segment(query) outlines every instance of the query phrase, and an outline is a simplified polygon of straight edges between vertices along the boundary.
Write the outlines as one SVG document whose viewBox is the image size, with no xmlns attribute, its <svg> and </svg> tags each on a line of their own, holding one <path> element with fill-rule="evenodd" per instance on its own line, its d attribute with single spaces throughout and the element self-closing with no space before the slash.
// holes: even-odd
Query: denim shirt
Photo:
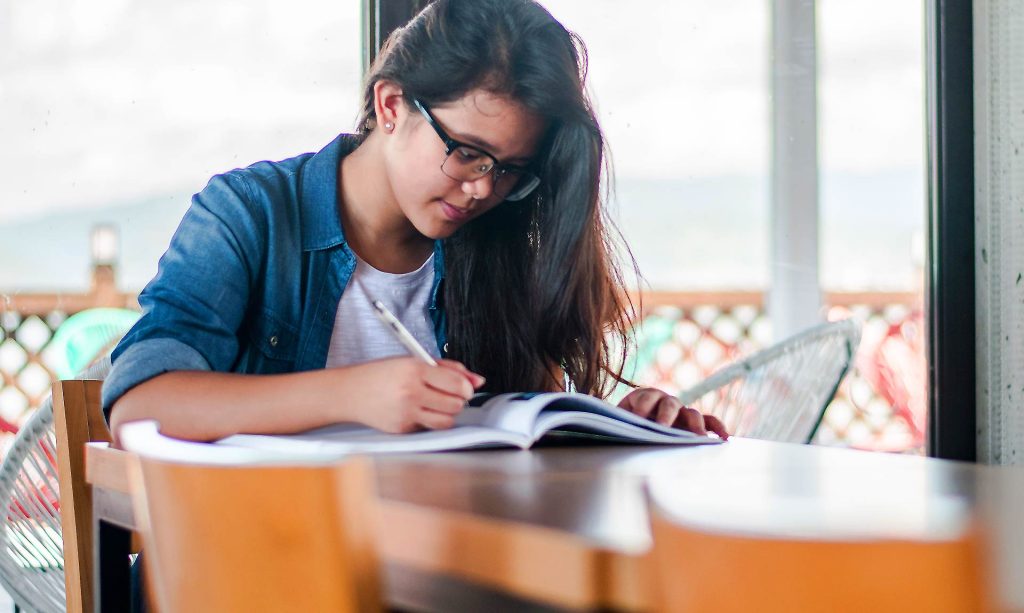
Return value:
<svg viewBox="0 0 1024 613">
<path fill-rule="evenodd" d="M 356 258 L 344 239 L 338 204 L 338 175 L 340 160 L 358 146 L 357 138 L 342 134 L 321 151 L 278 162 L 261 162 L 214 177 L 194 199 L 159 263 L 157 274 L 138 297 L 143 315 L 112 352 L 112 371 L 103 384 L 102 403 L 107 416 L 114 402 L 132 387 L 168 371 L 193 370 L 266 374 L 324 369 L 339 300 L 355 268 Z M 444 311 L 438 300 L 445 267 L 441 240 L 434 247 L 434 276 L 429 310 L 441 356 L 446 354 Z"/>
</svg>

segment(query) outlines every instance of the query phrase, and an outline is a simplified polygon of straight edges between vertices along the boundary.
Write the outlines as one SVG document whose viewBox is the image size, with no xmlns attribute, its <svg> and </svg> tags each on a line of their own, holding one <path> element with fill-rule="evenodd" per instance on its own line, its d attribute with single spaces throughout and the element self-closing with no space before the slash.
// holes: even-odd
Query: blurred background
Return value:
<svg viewBox="0 0 1024 613">
<path fill-rule="evenodd" d="M 54 331 L 78 311 L 101 306 L 133 307 L 193 195 L 215 174 L 263 160 L 277 160 L 322 148 L 340 132 L 352 130 L 360 103 L 362 50 L 359 0 L 182 0 L 171 4 L 126 0 L 0 1 L 0 185 L 0 426 L 13 432 L 47 393 L 61 361 L 53 345 Z M 770 3 L 745 0 L 654 0 L 641 4 L 602 0 L 541 0 L 556 17 L 582 37 L 589 47 L 589 84 L 614 158 L 613 214 L 644 278 L 632 289 L 642 294 L 641 351 L 632 374 L 638 382 L 676 392 L 691 386 L 724 364 L 778 340 L 766 312 L 772 285 L 772 13 Z M 922 3 L 873 0 L 817 0 L 815 56 L 818 215 L 808 219 L 817 234 L 821 321 L 855 316 L 864 328 L 855 367 L 828 409 L 816 443 L 914 453 L 924 452 L 926 393 L 922 299 L 925 203 L 924 9 Z"/>
</svg>

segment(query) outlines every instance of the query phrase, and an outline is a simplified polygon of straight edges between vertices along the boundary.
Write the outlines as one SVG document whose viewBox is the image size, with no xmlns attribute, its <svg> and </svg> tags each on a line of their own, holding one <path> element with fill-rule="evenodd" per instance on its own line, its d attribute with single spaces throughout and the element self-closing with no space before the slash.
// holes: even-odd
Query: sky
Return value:
<svg viewBox="0 0 1024 613">
<path fill-rule="evenodd" d="M 127 0 L 0 1 L 0 168 L 0 231 L 57 217 L 94 213 L 101 222 L 107 211 L 146 205 L 165 228 L 146 258 L 151 269 L 173 227 L 173 221 L 213 174 L 264 159 L 280 159 L 321 148 L 339 132 L 352 130 L 360 99 L 359 3 L 355 0 L 180 0 L 171 4 Z M 661 0 L 644 3 L 644 10 L 622 11 L 622 0 L 548 0 L 547 8 L 588 43 L 590 88 L 611 148 L 616 176 L 630 194 L 651 192 L 639 184 L 675 182 L 688 186 L 676 193 L 704 193 L 704 185 L 751 184 L 761 188 L 721 192 L 721 199 L 741 193 L 751 211 L 765 211 L 769 140 L 768 41 L 769 3 L 755 0 Z M 823 252 L 844 239 L 840 230 L 860 198 L 874 198 L 872 211 L 892 209 L 919 226 L 888 239 L 888 248 L 908 260 L 910 236 L 923 222 L 924 123 L 922 3 L 905 0 L 822 0 L 818 2 L 819 112 Z M 673 286 L 716 284 L 714 279 L 729 278 L 732 284 L 764 282 L 763 273 L 743 276 L 746 259 L 696 253 L 701 273 L 672 279 Z M 632 241 L 640 242 L 657 231 L 639 199 L 617 203 Z M 681 203 L 679 226 L 701 224 L 707 212 L 688 209 Z M 873 273 L 863 268 L 833 275 L 863 284 Z M 22 277 L 3 272 L 15 263 L 0 261 L 0 288 Z M 767 222 L 752 231 L 766 241 Z M 748 228 L 731 239 L 748 244 Z M 894 190 L 878 189 L 901 176 Z M 853 257 L 844 253 L 831 259 L 842 262 Z M 713 267 L 738 271 L 719 274 Z"/>
</svg>

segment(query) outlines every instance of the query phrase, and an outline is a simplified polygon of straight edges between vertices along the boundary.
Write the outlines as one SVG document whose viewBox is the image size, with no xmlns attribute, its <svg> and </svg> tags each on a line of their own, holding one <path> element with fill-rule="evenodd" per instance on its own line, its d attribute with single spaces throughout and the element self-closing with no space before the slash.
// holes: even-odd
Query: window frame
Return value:
<svg viewBox="0 0 1024 613">
<path fill-rule="evenodd" d="M 926 6 L 926 64 L 928 167 L 928 261 L 926 283 L 928 386 L 928 456 L 974 462 L 977 458 L 977 366 L 976 362 L 975 227 L 973 31 L 972 2 L 954 2 L 947 0 L 930 0 Z"/>
<path fill-rule="evenodd" d="M 380 48 L 392 31 L 405 24 L 423 9 L 432 0 L 362 0 L 362 12 L 363 74 L 367 72 L 375 59 Z"/>
</svg>

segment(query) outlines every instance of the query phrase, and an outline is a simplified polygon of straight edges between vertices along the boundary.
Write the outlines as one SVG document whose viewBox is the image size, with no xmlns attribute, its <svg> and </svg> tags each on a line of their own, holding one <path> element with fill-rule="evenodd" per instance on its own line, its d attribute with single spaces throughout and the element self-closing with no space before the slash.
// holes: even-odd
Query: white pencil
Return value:
<svg viewBox="0 0 1024 613">
<path fill-rule="evenodd" d="M 372 303 L 377 316 L 393 333 L 400 342 L 414 355 L 432 366 L 437 366 L 438 363 L 404 326 L 384 305 L 380 300 L 373 300 Z"/>
</svg>

